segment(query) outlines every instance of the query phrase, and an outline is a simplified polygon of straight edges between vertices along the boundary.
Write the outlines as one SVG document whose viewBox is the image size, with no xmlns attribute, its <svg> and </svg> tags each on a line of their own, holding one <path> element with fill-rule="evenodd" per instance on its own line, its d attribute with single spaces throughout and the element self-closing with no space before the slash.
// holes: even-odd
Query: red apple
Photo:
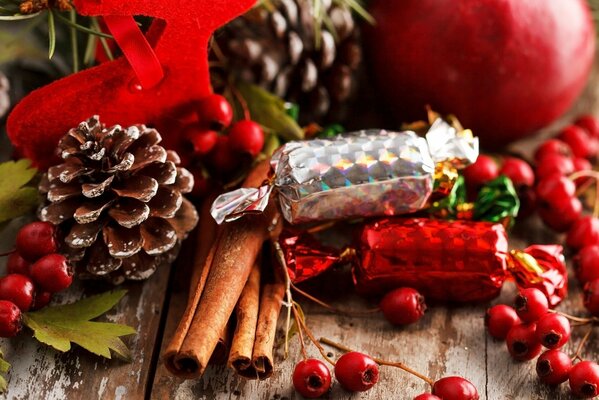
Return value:
<svg viewBox="0 0 599 400">
<path fill-rule="evenodd" d="M 439 112 L 455 114 L 465 126 L 473 129 L 486 147 L 503 144 L 530 134 L 553 121 L 568 109 L 583 88 L 589 75 L 594 57 L 595 32 L 586 0 L 372 0 L 369 10 L 376 20 L 376 25 L 367 28 L 366 46 L 377 86 L 391 107 L 403 121 L 422 117 L 427 103 Z"/>
</svg>

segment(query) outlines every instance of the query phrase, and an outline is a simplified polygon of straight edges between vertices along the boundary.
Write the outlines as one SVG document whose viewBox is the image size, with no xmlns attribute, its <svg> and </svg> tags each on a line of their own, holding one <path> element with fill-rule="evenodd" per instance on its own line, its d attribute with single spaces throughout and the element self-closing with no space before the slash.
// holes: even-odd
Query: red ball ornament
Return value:
<svg viewBox="0 0 599 400">
<path fill-rule="evenodd" d="M 417 322 L 424 314 L 426 310 L 425 298 L 417 290 L 410 288 L 398 288 L 386 294 L 380 303 L 380 307 L 386 319 L 394 325 L 405 325 Z"/>
<path fill-rule="evenodd" d="M 317 359 L 307 359 L 299 362 L 295 367 L 292 378 L 294 387 L 296 391 L 306 398 L 317 398 L 329 391 L 331 384 L 331 376 L 330 371 L 326 365 L 321 361 Z"/>
<path fill-rule="evenodd" d="M 355 352 L 348 352 L 340 357 L 335 364 L 335 377 L 344 389 L 354 392 L 359 392 L 366 391 L 373 387 L 378 382 L 379 374 L 378 364 L 371 358 L 363 353 Z"/>
<path fill-rule="evenodd" d="M 247 120 L 243 120 L 235 123 L 231 128 L 228 134 L 230 138 L 231 145 L 233 149 L 241 153 L 247 153 L 254 157 L 258 156 L 264 145 L 264 133 L 260 125 L 253 121 Z"/>
<path fill-rule="evenodd" d="M 495 146 L 526 136 L 547 125 L 565 112 L 584 88 L 594 60 L 595 32 L 586 0 L 479 0 L 475 8 L 470 0 L 404 0 L 400 1 L 378 0 L 371 2 L 369 9 L 377 23 L 366 30 L 366 44 L 376 85 L 389 104 L 402 120 L 413 120 L 414 114 L 422 114 L 426 104 L 444 113 L 453 113 L 479 136 L 484 146 Z"/>
<path fill-rule="evenodd" d="M 479 400 L 479 395 L 475 386 L 467 380 L 463 378 L 455 376 L 446 377 L 439 380 L 434 383 L 432 393 L 444 400 Z"/>
</svg>

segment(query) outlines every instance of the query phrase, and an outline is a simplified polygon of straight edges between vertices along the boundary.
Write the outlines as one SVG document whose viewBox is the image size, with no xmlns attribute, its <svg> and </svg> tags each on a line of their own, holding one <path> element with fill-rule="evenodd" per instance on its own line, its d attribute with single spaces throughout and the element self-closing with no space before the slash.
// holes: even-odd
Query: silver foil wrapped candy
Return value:
<svg viewBox="0 0 599 400">
<path fill-rule="evenodd" d="M 453 172 L 474 162 L 478 155 L 478 140 L 469 130 L 459 131 L 441 119 L 436 119 L 424 138 L 411 131 L 395 132 L 380 130 L 369 130 L 345 134 L 329 139 L 289 142 L 276 151 L 271 160 L 272 177 L 261 188 L 244 188 L 223 194 L 216 199 L 211 210 L 212 215 L 218 223 L 234 220 L 248 213 L 260 212 L 264 210 L 273 191 L 277 193 L 282 213 L 287 221 L 293 224 L 317 221 L 334 220 L 356 217 L 389 216 L 414 212 L 424 208 L 438 183 Z"/>
</svg>

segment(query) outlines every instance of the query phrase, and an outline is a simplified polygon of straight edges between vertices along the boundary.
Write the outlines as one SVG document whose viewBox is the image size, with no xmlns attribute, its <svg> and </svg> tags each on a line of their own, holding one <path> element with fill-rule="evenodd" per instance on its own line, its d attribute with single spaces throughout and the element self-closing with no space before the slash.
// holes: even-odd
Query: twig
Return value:
<svg viewBox="0 0 599 400">
<path fill-rule="evenodd" d="M 299 294 L 306 298 L 327 309 L 333 312 L 349 316 L 361 316 L 368 315 L 379 312 L 380 308 L 378 307 L 361 311 L 356 311 L 346 310 L 340 309 L 329 304 L 323 301 L 300 289 L 291 282 L 291 288 Z"/>
<path fill-rule="evenodd" d="M 307 326 L 304 321 L 300 319 L 301 320 L 297 320 L 297 321 L 306 334 L 312 342 L 318 349 L 323 358 L 332 365 L 333 365 L 334 367 L 335 363 L 330 357 L 329 358 L 325 350 Z"/>
<path fill-rule="evenodd" d="M 577 359 L 582 360 L 580 353 L 584 345 L 590 336 L 592 332 L 592 327 L 590 327 L 587 331 L 585 335 L 581 340 L 574 354 L 571 359 L 573 361 Z"/>
<path fill-rule="evenodd" d="M 293 312 L 294 318 L 295 318 L 298 329 L 298 336 L 301 348 L 302 354 L 305 360 L 308 358 L 305 346 L 302 330 L 298 321 L 300 318 L 298 314 L 297 310 L 295 306 L 291 306 L 293 307 L 290 307 Z"/>
<path fill-rule="evenodd" d="M 587 324 L 597 322 L 599 321 L 599 319 L 595 317 L 587 317 L 589 318 L 577 317 L 560 311 L 554 310 L 549 310 L 549 312 L 557 314 L 563 316 L 569 320 L 576 322 L 582 323 L 583 324 Z"/>
<path fill-rule="evenodd" d="M 374 361 L 381 365 L 396 367 L 401 369 L 423 380 L 428 383 L 431 387 L 434 385 L 434 381 L 430 378 L 410 368 L 404 364 L 400 362 L 393 362 L 375 357 L 371 357 Z M 332 347 L 336 348 L 345 352 L 350 352 L 355 351 L 350 348 L 344 345 L 338 343 L 326 338 L 320 337 L 320 342 L 324 343 Z"/>
</svg>

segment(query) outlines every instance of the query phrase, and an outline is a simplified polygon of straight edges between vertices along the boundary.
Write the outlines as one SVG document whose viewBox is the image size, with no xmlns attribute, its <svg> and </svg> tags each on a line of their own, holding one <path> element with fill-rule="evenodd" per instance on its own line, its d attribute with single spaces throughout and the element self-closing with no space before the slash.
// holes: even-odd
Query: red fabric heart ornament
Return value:
<svg viewBox="0 0 599 400">
<path fill-rule="evenodd" d="M 36 166 L 44 169 L 58 161 L 55 149 L 59 139 L 71 128 L 95 114 L 99 115 L 103 123 L 127 125 L 143 123 L 157 128 L 163 135 L 166 147 L 176 147 L 182 127 L 197 120 L 195 106 L 199 100 L 211 93 L 208 64 L 208 42 L 213 32 L 225 23 L 244 12 L 254 4 L 255 0 L 196 0 L 192 1 L 138 0 L 75 0 L 75 6 L 79 14 L 93 16 L 104 16 L 107 25 L 126 56 L 66 77 L 31 93 L 18 104 L 10 115 L 7 124 L 8 135 L 19 154 L 31 159 Z M 138 28 L 132 21 L 131 15 L 143 15 L 155 18 L 144 38 Z"/>
</svg>

